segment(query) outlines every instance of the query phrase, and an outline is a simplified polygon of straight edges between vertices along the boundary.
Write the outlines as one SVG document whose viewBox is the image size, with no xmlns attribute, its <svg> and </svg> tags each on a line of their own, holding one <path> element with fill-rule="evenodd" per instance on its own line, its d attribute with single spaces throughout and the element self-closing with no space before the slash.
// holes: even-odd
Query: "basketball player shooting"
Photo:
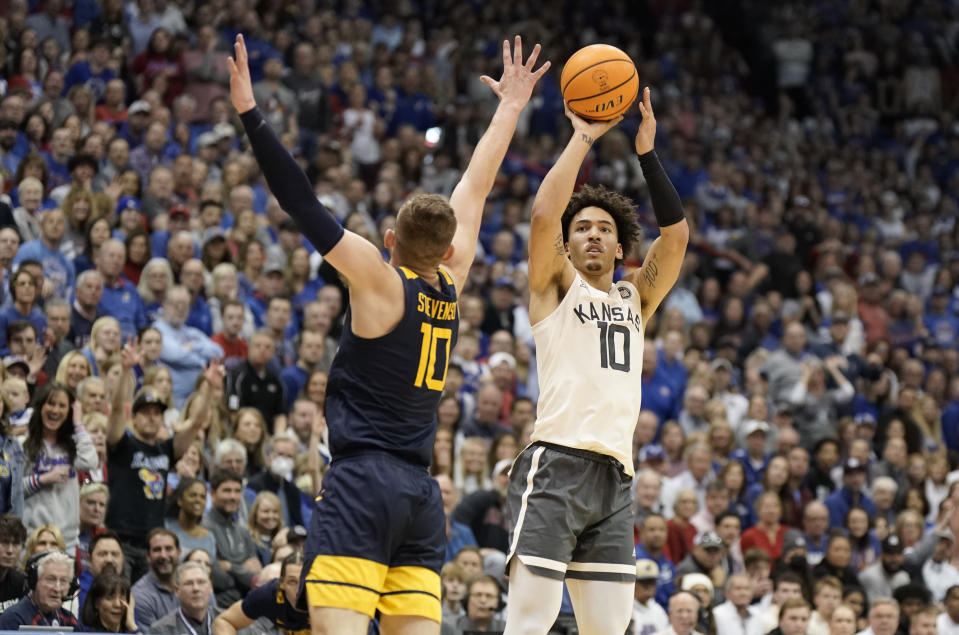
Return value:
<svg viewBox="0 0 959 635">
<path fill-rule="evenodd" d="M 398 211 L 395 228 L 383 237 L 391 257 L 387 264 L 375 245 L 344 229 L 318 200 L 308 179 L 265 121 L 254 101 L 243 35 L 236 36 L 235 59 L 230 58 L 231 97 L 271 191 L 319 253 L 347 279 L 350 298 L 342 338 L 329 375 L 325 413 L 329 428 L 332 462 L 316 500 L 306 546 L 300 600 L 307 598 L 313 634 L 365 635 L 371 617 L 379 610 L 381 633 L 438 634 L 441 615 L 439 571 L 444 559 L 445 521 L 438 484 L 428 474 L 436 425 L 435 411 L 444 386 L 449 353 L 455 345 L 458 319 L 455 291 L 465 283 L 473 260 L 484 205 L 523 109 L 537 80 L 549 69 L 549 61 L 533 71 L 540 49 L 538 44 L 524 64 L 520 37 L 503 45 L 504 70 L 500 81 L 482 77 L 500 100 L 490 125 L 474 149 L 471 160 L 449 201 L 434 195 L 414 195 Z"/>
<path fill-rule="evenodd" d="M 572 138 L 538 190 L 532 212 L 529 251 L 530 316 L 536 348 L 541 390 L 532 444 L 522 452 L 512 467 L 507 499 L 511 530 L 508 563 L 510 574 L 510 605 L 505 635 L 545 635 L 556 618 L 561 604 L 563 579 L 567 582 L 580 634 L 599 635 L 625 632 L 630 621 L 635 577 L 635 564 L 630 487 L 633 474 L 631 444 L 641 400 L 641 374 L 645 325 L 678 277 L 688 241 L 688 227 L 679 198 L 653 150 L 656 125 L 648 87 L 639 105 L 642 118 L 635 144 L 661 233 L 649 250 L 642 267 L 614 284 L 614 269 L 640 236 L 633 203 L 614 191 L 586 186 L 573 196 L 575 178 L 594 141 L 621 121 L 588 122 L 566 108 L 574 129 Z"/>
</svg>

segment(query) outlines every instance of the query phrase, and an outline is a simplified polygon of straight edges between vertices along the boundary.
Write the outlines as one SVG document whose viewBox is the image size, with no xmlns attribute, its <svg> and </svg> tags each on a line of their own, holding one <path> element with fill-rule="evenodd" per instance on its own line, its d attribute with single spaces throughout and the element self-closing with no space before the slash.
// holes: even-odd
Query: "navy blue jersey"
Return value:
<svg viewBox="0 0 959 635">
<path fill-rule="evenodd" d="M 296 610 L 286 598 L 284 592 L 279 586 L 279 581 L 274 579 L 249 592 L 242 601 L 241 608 L 244 615 L 251 619 L 255 620 L 261 617 L 267 617 L 282 635 L 310 635 L 309 613 Z"/>
<path fill-rule="evenodd" d="M 356 336 L 351 330 L 351 312 L 347 312 L 339 349 L 330 370 L 325 408 L 330 437 L 332 458 L 374 450 L 384 450 L 407 461 L 428 466 L 431 460 L 436 408 L 444 387 L 449 357 L 456 343 L 458 320 L 455 288 L 448 274 L 440 270 L 440 289 L 435 288 L 407 268 L 396 268 L 404 286 L 405 306 L 403 317 L 392 331 L 381 337 L 369 339 Z"/>
</svg>

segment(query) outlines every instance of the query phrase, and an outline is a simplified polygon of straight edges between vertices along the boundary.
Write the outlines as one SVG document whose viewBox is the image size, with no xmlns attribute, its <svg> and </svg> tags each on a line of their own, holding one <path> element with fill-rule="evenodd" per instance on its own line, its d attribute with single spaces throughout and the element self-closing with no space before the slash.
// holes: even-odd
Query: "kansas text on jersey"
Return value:
<svg viewBox="0 0 959 635">
<path fill-rule="evenodd" d="M 536 348 L 541 390 L 532 440 L 587 450 L 611 456 L 619 461 L 627 472 L 632 473 L 631 449 L 633 432 L 641 404 L 641 375 L 644 337 L 638 293 L 631 283 L 621 280 L 606 292 L 593 288 L 577 273 L 572 284 L 557 308 L 532 328 Z"/>
</svg>

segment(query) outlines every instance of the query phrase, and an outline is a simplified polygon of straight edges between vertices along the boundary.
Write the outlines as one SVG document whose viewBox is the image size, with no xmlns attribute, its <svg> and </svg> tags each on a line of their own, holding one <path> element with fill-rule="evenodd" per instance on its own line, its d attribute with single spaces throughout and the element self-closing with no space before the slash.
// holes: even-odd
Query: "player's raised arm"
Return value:
<svg viewBox="0 0 959 635">
<path fill-rule="evenodd" d="M 384 284 L 391 272 L 377 248 L 361 237 L 343 229 L 337 220 L 318 200 L 306 175 L 277 137 L 256 106 L 252 88 L 244 39 L 241 33 L 235 40 L 235 58 L 228 58 L 231 80 L 231 99 L 240 116 L 255 156 L 270 188 L 280 205 L 293 219 L 300 230 L 327 261 L 346 277 L 350 284 L 362 289 L 369 289 Z"/>
<path fill-rule="evenodd" d="M 454 248 L 452 255 L 444 264 L 450 271 L 458 288 L 464 283 L 474 259 L 475 249 L 484 206 L 515 130 L 519 115 L 528 102 L 534 85 L 546 72 L 551 65 L 548 61 L 534 71 L 534 67 L 541 49 L 537 43 L 527 61 L 523 62 L 521 37 L 517 35 L 511 50 L 509 40 L 503 41 L 503 56 L 504 68 L 502 76 L 498 82 L 487 76 L 481 78 L 494 92 L 501 99 L 489 126 L 475 148 L 466 171 L 451 195 L 450 202 L 457 220 L 457 227 L 452 244 Z"/>
<path fill-rule="evenodd" d="M 639 106 L 643 119 L 636 136 L 635 145 L 647 185 L 652 205 L 661 233 L 650 248 L 641 268 L 627 278 L 636 286 L 641 300 L 643 324 L 645 324 L 674 284 L 679 274 L 684 258 L 689 237 L 689 230 L 680 198 L 665 172 L 654 150 L 656 123 L 650 99 L 650 89 L 646 87 Z"/>
<path fill-rule="evenodd" d="M 535 295 L 543 294 L 558 286 L 564 289 L 572 282 L 574 270 L 566 255 L 561 218 L 571 198 L 577 176 L 583 161 L 596 140 L 619 123 L 623 117 L 603 122 L 593 122 L 582 119 L 567 107 L 566 114 L 573 124 L 574 132 L 562 154 L 548 173 L 538 190 L 532 206 L 528 270 L 530 290 Z"/>
</svg>

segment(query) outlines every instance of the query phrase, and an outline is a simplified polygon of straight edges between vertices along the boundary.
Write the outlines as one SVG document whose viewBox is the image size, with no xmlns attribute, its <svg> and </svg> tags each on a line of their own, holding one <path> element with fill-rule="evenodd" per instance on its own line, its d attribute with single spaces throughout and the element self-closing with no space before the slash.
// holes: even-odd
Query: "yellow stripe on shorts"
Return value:
<svg viewBox="0 0 959 635">
<path fill-rule="evenodd" d="M 441 584 L 439 575 L 430 569 L 413 566 L 389 568 L 378 607 L 383 614 L 392 615 L 408 615 L 427 618 L 439 623 L 441 619 L 442 611 L 440 600 Z"/>
<path fill-rule="evenodd" d="M 386 565 L 365 559 L 341 556 L 321 555 L 315 557 L 306 578 L 306 589 L 309 606 L 340 608 L 351 610 L 373 617 L 387 578 L 389 569 Z"/>
</svg>

